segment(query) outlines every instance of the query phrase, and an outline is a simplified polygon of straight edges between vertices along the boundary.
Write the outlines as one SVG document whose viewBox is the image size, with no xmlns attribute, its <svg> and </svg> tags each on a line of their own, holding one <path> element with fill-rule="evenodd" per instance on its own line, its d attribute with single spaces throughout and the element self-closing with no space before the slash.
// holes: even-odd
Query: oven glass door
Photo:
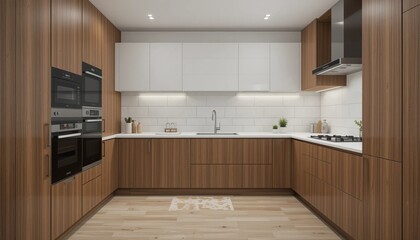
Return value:
<svg viewBox="0 0 420 240">
<path fill-rule="evenodd" d="M 84 73 L 83 94 L 83 106 L 102 107 L 102 80 L 99 78 L 85 74 Z"/>
<path fill-rule="evenodd" d="M 95 163 L 102 159 L 102 119 L 86 119 L 83 124 L 83 166 L 88 168 Z"/>
<path fill-rule="evenodd" d="M 54 183 L 74 175 L 82 171 L 82 157 L 81 144 L 82 140 L 80 131 L 79 133 L 72 132 L 68 133 L 53 134 L 52 137 L 52 183 Z"/>
<path fill-rule="evenodd" d="M 53 78 L 52 85 L 52 107 L 59 108 L 81 108 L 80 90 L 80 86 L 81 85 L 76 82 L 69 81 L 57 78 Z"/>
</svg>

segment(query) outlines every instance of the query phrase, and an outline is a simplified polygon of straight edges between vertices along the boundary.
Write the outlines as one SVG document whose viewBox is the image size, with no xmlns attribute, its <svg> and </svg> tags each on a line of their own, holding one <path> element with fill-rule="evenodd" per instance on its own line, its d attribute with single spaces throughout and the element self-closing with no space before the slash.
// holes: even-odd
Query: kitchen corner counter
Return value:
<svg viewBox="0 0 420 240">
<path fill-rule="evenodd" d="M 284 133 L 276 134 L 265 132 L 240 132 L 236 135 L 198 135 L 192 132 L 185 132 L 177 134 L 170 134 L 150 132 L 144 132 L 146 133 L 134 134 L 126 134 L 124 133 L 107 136 L 102 138 L 103 141 L 114 139 L 141 138 L 206 138 L 271 138 L 275 139 L 282 138 L 289 138 L 303 141 L 321 145 L 343 150 L 348 151 L 355 153 L 362 154 L 362 142 L 330 142 L 322 140 L 314 139 L 310 138 L 311 133 Z"/>
</svg>

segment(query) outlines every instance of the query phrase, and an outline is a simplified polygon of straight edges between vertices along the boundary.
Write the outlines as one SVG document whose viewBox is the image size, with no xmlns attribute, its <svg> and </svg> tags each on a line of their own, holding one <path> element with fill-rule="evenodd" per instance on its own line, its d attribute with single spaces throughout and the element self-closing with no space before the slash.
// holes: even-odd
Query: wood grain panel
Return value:
<svg viewBox="0 0 420 240">
<path fill-rule="evenodd" d="M 242 188 L 242 178 L 243 172 L 242 165 L 191 165 L 191 188 Z"/>
<path fill-rule="evenodd" d="M 96 8 L 89 0 L 83 0 L 83 61 L 101 69 L 102 69 L 102 52 L 103 46 L 102 44 L 103 40 L 102 35 L 103 37 L 104 26 L 102 26 L 102 14 Z"/>
<path fill-rule="evenodd" d="M 82 74 L 82 71 L 83 31 L 82 10 L 83 6 L 82 0 L 55 0 L 51 2 L 52 9 L 51 14 L 52 18 L 51 25 L 52 33 L 51 31 L 52 66 L 78 74 Z"/>
<path fill-rule="evenodd" d="M 51 192 L 49 132 L 50 114 L 50 68 L 51 64 L 50 57 L 50 0 L 17 0 L 16 5 L 16 93 L 16 100 L 12 106 L 16 109 L 16 120 L 13 126 L 16 130 L 16 183 L 15 187 L 16 191 L 16 239 L 50 239 L 50 196 Z"/>
<path fill-rule="evenodd" d="M 152 139 L 152 163 L 153 165 L 152 170 L 153 188 L 190 188 L 190 139 Z"/>
<path fill-rule="evenodd" d="M 152 147 L 152 143 L 150 139 L 118 139 L 119 149 L 119 188 L 152 188 L 152 153 L 151 155 Z"/>
<path fill-rule="evenodd" d="M 303 197 L 307 195 L 306 191 L 307 191 L 305 176 L 305 172 L 306 164 L 305 157 L 308 157 L 308 153 L 310 152 L 310 144 L 299 141 L 293 140 L 292 146 L 293 148 L 293 162 L 292 160 L 293 175 L 292 180 L 293 178 L 292 186 L 293 190 Z"/>
<path fill-rule="evenodd" d="M 102 176 L 97 176 L 99 177 L 95 178 L 88 182 L 82 185 L 82 214 L 85 215 L 102 201 Z"/>
<path fill-rule="evenodd" d="M 88 182 L 101 175 L 102 175 L 102 168 L 103 164 L 102 163 L 94 167 L 90 168 L 87 170 L 82 172 L 82 184 L 86 184 Z"/>
<path fill-rule="evenodd" d="M 273 139 L 273 188 L 291 188 L 292 174 L 292 140 L 288 139 Z"/>
<path fill-rule="evenodd" d="M 15 133 L 16 125 L 16 108 L 14 107 L 16 93 L 16 33 L 16 16 L 16 6 L 14 0 L 0 1 L 0 30 L 1 34 L 0 39 L 0 112 L 4 113 L 0 119 L 0 193 L 1 197 L 0 212 L 0 239 L 16 239 L 15 231 L 16 226 L 15 222 L 16 200 L 16 193 L 15 189 L 16 179 L 16 159 L 15 155 L 16 149 L 16 137 Z"/>
<path fill-rule="evenodd" d="M 364 221 L 363 225 L 365 226 L 364 235 L 364 239 L 402 239 L 402 223 L 402 192 L 401 188 L 402 182 L 402 164 L 398 162 L 372 157 L 364 157 L 364 186 L 363 203 Z"/>
<path fill-rule="evenodd" d="M 271 139 L 244 139 L 242 140 L 243 148 L 243 159 L 242 163 L 245 164 L 272 164 L 273 152 L 273 140 Z"/>
<path fill-rule="evenodd" d="M 121 121 L 122 117 L 121 112 L 121 93 L 115 91 L 115 43 L 121 42 L 121 33 L 115 26 L 111 24 L 111 27 L 114 34 L 114 41 L 112 45 L 112 55 L 110 58 L 111 63 L 112 67 L 112 71 L 111 76 L 113 77 L 113 81 L 111 81 L 110 90 L 111 90 L 113 95 L 112 99 L 113 107 L 111 119 L 111 130 L 113 134 L 120 133 L 121 133 Z"/>
<path fill-rule="evenodd" d="M 243 164 L 243 143 L 242 139 L 191 139 L 191 163 L 194 164 Z"/>
<path fill-rule="evenodd" d="M 102 159 L 102 197 L 105 198 L 114 192 L 118 187 L 118 144 L 116 139 L 112 139 L 110 140 L 104 141 L 105 150 L 105 154 Z"/>
<path fill-rule="evenodd" d="M 420 0 L 403 0 L 403 11 L 405 12 L 419 5 L 420 5 Z"/>
<path fill-rule="evenodd" d="M 420 109 L 419 105 L 420 101 L 420 72 L 419 68 L 420 62 L 420 5 L 404 14 L 403 19 L 403 77 L 403 134 L 404 138 L 403 153 L 403 228 L 403 239 L 420 239 L 420 230 L 418 226 L 420 225 L 420 191 L 419 187 L 420 179 L 420 148 L 420 140 L 419 136 L 420 132 L 420 128 L 418 124 L 418 119 L 420 119 Z M 405 4 L 411 1 L 404 1 Z"/>
<path fill-rule="evenodd" d="M 244 188 L 273 188 L 273 166 L 271 165 L 243 165 L 242 186 Z"/>
<path fill-rule="evenodd" d="M 305 91 L 317 91 L 339 86 L 346 86 L 346 76 L 320 76 L 312 75 L 312 70 L 331 60 L 330 47 L 331 40 L 330 39 L 330 23 L 320 22 L 317 20 L 313 20 L 301 33 L 301 57 L 302 61 L 301 72 L 302 79 L 301 80 L 301 89 Z"/>
<path fill-rule="evenodd" d="M 78 174 L 68 180 L 56 184 L 52 186 L 52 207 L 51 205 L 52 213 L 52 220 L 51 224 L 52 228 L 52 239 L 56 239 L 58 237 L 62 234 L 82 217 L 82 179 L 81 174 Z"/>
<path fill-rule="evenodd" d="M 363 123 L 364 127 L 363 132 L 363 153 L 367 155 L 397 161 L 401 161 L 402 157 L 402 122 L 401 118 L 402 114 L 402 72 L 401 68 L 402 54 L 402 45 L 401 41 L 402 31 L 402 10 L 401 1 L 385 0 L 379 3 L 375 0 L 364 0 L 362 17 L 363 27 L 363 59 Z"/>
</svg>

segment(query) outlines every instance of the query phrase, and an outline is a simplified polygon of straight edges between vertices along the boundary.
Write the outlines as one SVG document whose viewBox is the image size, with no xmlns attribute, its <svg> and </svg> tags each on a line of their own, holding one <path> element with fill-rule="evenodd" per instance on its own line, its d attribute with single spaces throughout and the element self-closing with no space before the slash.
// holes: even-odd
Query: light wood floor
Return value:
<svg viewBox="0 0 420 240">
<path fill-rule="evenodd" d="M 218 239 L 233 240 L 243 240 L 300 239 L 340 239 L 336 234 L 296 199 L 292 196 L 276 196 L 258 197 L 235 196 L 231 197 L 234 211 L 201 210 L 197 211 L 167 211 L 173 197 L 116 196 L 71 236 L 70 240 L 85 239 L 105 240 L 112 239 L 186 239 L 214 240 Z"/>
</svg>

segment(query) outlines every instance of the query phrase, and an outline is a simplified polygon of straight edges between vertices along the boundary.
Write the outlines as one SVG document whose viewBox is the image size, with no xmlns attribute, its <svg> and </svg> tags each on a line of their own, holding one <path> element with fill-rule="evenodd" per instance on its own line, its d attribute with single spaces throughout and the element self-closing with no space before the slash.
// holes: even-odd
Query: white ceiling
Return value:
<svg viewBox="0 0 420 240">
<path fill-rule="evenodd" d="M 115 26 L 124 31 L 152 31 L 156 30 L 167 31 L 173 30 L 176 31 L 182 30 L 187 31 L 192 30 L 215 31 L 267 31 L 290 30 L 300 30 L 314 19 L 318 17 L 337 2 L 339 0 L 90 0 Z M 155 20 L 148 20 L 148 14 L 153 14 Z M 271 14 L 270 20 L 264 20 L 265 14 Z"/>
</svg>

